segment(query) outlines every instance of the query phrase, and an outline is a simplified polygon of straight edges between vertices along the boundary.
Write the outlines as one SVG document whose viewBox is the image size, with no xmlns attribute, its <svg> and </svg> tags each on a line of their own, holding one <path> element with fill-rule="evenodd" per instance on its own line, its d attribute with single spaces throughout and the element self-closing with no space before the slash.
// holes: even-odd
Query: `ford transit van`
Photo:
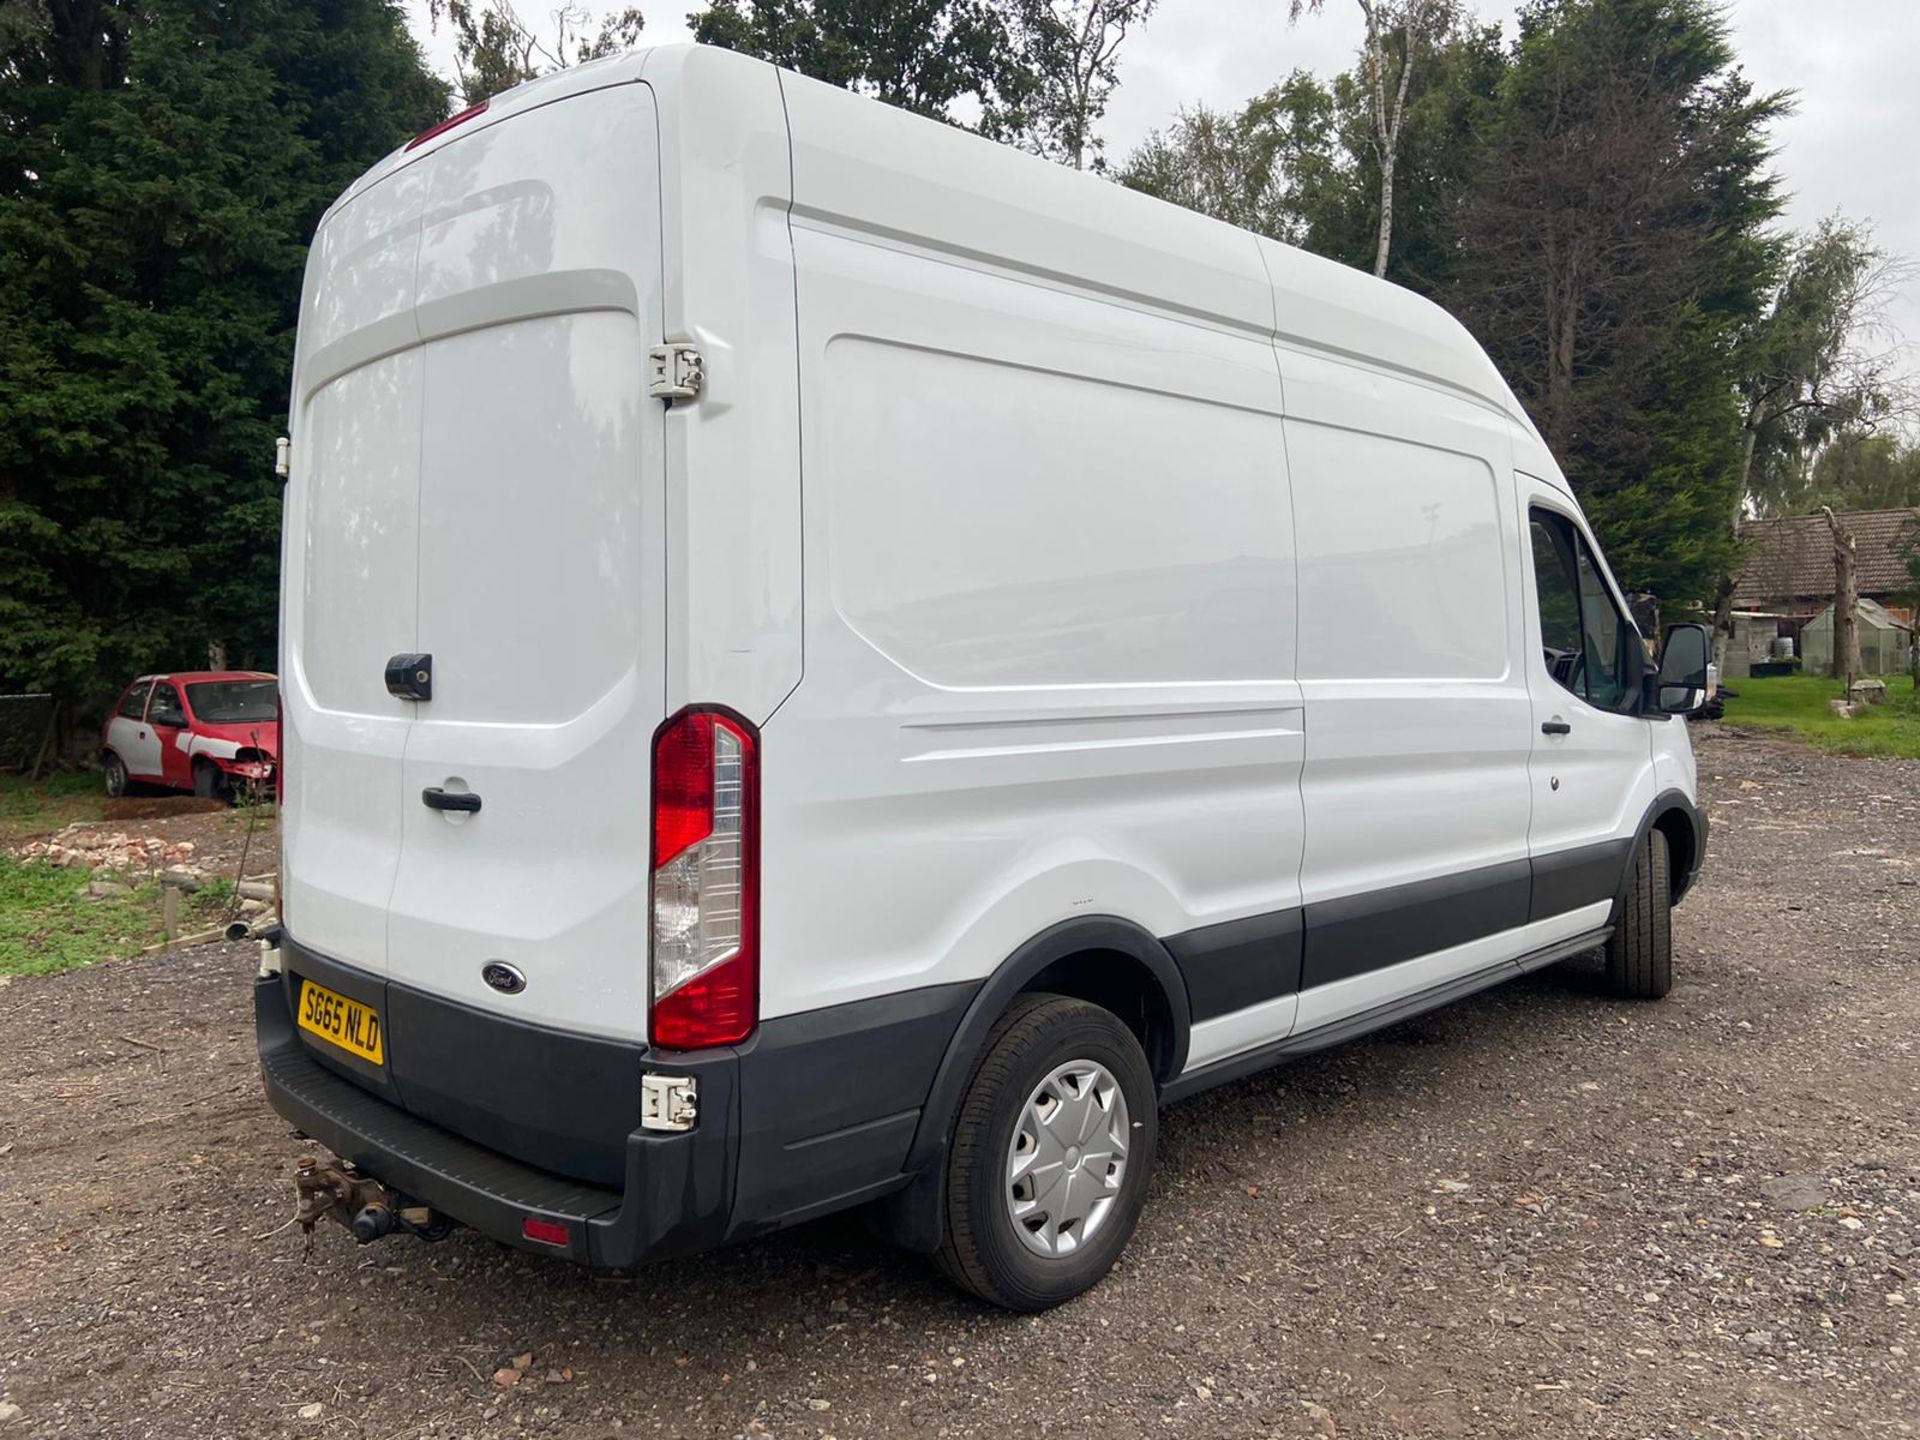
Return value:
<svg viewBox="0 0 1920 1440">
<path fill-rule="evenodd" d="M 1482 350 L 1441 308 L 1359 272 L 739 55 L 682 46 L 627 54 L 532 82 L 452 119 L 375 166 L 324 217 L 306 271 L 291 407 L 283 571 L 283 914 L 256 991 L 260 1054 L 273 1106 L 334 1154 L 302 1169 L 302 1216 L 346 1219 L 360 1238 L 464 1223 L 504 1242 L 614 1273 L 853 1207 L 986 1299 L 1035 1310 L 1082 1292 L 1111 1266 L 1137 1224 L 1169 1102 L 1599 946 L 1619 995 L 1655 999 L 1671 984 L 1669 913 L 1699 870 L 1705 839 L 1684 715 L 1705 696 L 1704 631 L 1678 626 L 1651 659 L 1555 460 Z"/>
</svg>

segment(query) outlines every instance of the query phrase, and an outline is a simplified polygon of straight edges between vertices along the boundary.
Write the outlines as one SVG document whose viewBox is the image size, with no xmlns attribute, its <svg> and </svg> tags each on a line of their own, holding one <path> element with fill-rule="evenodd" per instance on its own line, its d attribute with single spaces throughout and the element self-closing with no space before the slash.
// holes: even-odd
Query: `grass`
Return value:
<svg viewBox="0 0 1920 1440">
<path fill-rule="evenodd" d="M 98 772 L 61 772 L 33 785 L 16 775 L 0 773 L 0 843 L 56 830 L 76 821 L 101 819 L 105 812 L 106 798 Z"/>
<path fill-rule="evenodd" d="M 1725 720 L 1730 724 L 1789 733 L 1820 748 L 1841 753 L 1890 758 L 1920 758 L 1920 700 L 1909 677 L 1887 676 L 1888 699 L 1885 705 L 1867 707 L 1850 721 L 1830 714 L 1827 701 L 1841 698 L 1840 682 L 1825 677 L 1802 676 L 1734 679 L 1728 683 L 1737 694 L 1726 701 Z"/>
<path fill-rule="evenodd" d="M 4 852 L 6 847 L 25 838 L 56 831 L 77 821 L 102 821 L 109 811 L 98 773 L 56 774 L 32 786 L 17 776 L 0 774 L 0 983 L 7 977 L 55 973 L 104 959 L 124 958 L 164 939 L 162 888 L 157 880 L 18 859 Z M 231 877 L 215 875 L 204 878 L 198 891 L 181 895 L 178 934 L 222 926 L 235 909 L 237 895 Z M 241 831 L 251 822 L 255 828 L 251 869 L 271 868 L 275 812 L 269 800 L 212 817 L 228 830 Z M 95 878 L 125 885 L 125 891 L 94 898 L 88 888 Z M 144 830 L 139 818 L 111 822 L 136 834 Z"/>
<path fill-rule="evenodd" d="M 134 886 L 128 894 L 97 900 L 87 898 L 88 885 L 94 877 L 85 869 L 59 867 L 0 855 L 0 976 L 50 974 L 91 962 L 131 954 L 162 938 L 158 883 Z"/>
<path fill-rule="evenodd" d="M 128 957 L 164 940 L 162 887 L 156 880 L 94 873 L 80 867 L 60 867 L 37 861 L 21 861 L 0 853 L 0 977 L 51 974 L 103 960 Z M 181 935 L 212 928 L 228 920 L 234 895 L 231 881 L 214 880 L 197 893 L 181 895 L 179 923 Z M 113 879 L 127 886 L 126 892 L 92 899 L 88 887 L 94 879 Z"/>
</svg>

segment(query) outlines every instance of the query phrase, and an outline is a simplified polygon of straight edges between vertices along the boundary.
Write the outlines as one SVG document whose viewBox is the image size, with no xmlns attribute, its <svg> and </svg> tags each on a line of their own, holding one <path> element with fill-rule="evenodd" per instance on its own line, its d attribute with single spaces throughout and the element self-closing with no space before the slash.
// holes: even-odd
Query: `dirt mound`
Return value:
<svg viewBox="0 0 1920 1440">
<path fill-rule="evenodd" d="M 223 812 L 230 807 L 223 800 L 185 795 L 164 796 L 132 796 L 109 800 L 104 807 L 104 816 L 108 821 L 119 822 L 162 818 L 183 815 Z"/>
</svg>

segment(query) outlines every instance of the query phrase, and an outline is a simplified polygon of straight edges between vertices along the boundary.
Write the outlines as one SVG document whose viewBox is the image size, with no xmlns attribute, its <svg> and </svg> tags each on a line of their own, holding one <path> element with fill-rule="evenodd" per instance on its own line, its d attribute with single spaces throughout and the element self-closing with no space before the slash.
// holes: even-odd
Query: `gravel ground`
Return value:
<svg viewBox="0 0 1920 1440">
<path fill-rule="evenodd" d="M 1920 764 L 1846 759 L 1708 730 L 1699 753 L 1715 830 L 1703 884 L 1676 916 L 1678 986 L 1665 1004 L 1637 1007 L 1601 997 L 1590 960 L 1536 975 L 1410 1024 L 1197 1098 L 1168 1112 L 1151 1203 L 1124 1266 L 1090 1296 L 1039 1319 L 984 1310 L 839 1219 L 613 1284 L 461 1234 L 435 1248 L 394 1239 L 365 1250 L 328 1228 L 307 1255 L 295 1230 L 264 1237 L 290 1213 L 289 1163 L 302 1147 L 262 1101 L 251 1047 L 246 948 L 215 947 L 6 985 L 0 998 L 0 1436 L 336 1437 L 1060 1435 L 1329 1436 L 1898 1436 L 1920 1426 Z"/>
</svg>

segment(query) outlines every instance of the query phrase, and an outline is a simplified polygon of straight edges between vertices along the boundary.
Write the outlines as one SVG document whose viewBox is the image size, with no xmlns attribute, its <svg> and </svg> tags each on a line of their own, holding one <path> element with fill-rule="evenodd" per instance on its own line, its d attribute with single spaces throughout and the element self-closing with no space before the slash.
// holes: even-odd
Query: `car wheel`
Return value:
<svg viewBox="0 0 1920 1440">
<path fill-rule="evenodd" d="M 1659 999 L 1668 994 L 1672 984 L 1671 892 L 1667 836 L 1658 828 L 1650 830 L 1635 853 L 1633 875 L 1612 936 L 1606 946 L 1606 981 L 1611 992 L 1624 998 Z"/>
<path fill-rule="evenodd" d="M 118 755 L 108 751 L 103 758 L 105 793 L 110 798 L 116 799 L 125 797 L 129 792 L 130 785 L 129 776 L 124 763 Z"/>
<path fill-rule="evenodd" d="M 197 760 L 193 767 L 194 794 L 200 798 L 227 799 L 227 789 L 222 774 L 216 766 L 204 760 Z"/>
<path fill-rule="evenodd" d="M 1048 1309 L 1084 1292 L 1105 1276 L 1129 1241 L 1144 1203 L 1158 1135 L 1154 1081 L 1138 1039 L 1109 1011 L 1078 1000 L 1047 994 L 1020 998 L 990 1033 L 961 1104 L 946 1171 L 947 1217 L 939 1262 L 951 1279 L 985 1300 L 1018 1312 Z"/>
</svg>

